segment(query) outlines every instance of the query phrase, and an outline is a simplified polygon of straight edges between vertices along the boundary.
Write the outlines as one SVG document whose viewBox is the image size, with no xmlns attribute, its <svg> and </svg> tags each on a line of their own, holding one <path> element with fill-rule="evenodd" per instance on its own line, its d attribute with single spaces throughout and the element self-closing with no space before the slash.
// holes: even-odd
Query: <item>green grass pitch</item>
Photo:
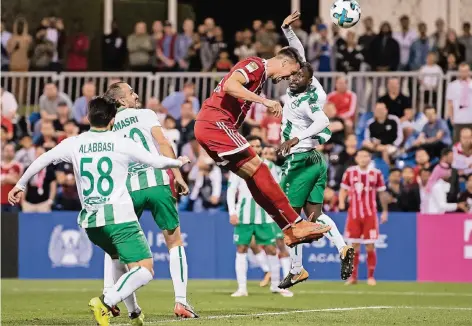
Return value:
<svg viewBox="0 0 472 326">
<path fill-rule="evenodd" d="M 339 282 L 310 282 L 302 283 L 293 288 L 295 295 L 292 299 L 269 293 L 268 288 L 259 288 L 256 282 L 249 283 L 249 297 L 237 298 L 229 297 L 236 288 L 236 281 L 216 281 L 190 280 L 189 285 L 189 299 L 200 314 L 201 319 L 180 321 L 173 316 L 173 293 L 171 281 L 154 281 L 138 291 L 138 301 L 145 314 L 147 325 L 175 325 L 181 323 L 189 326 L 194 325 L 363 325 L 472 325 L 472 284 L 460 284 L 379 282 L 375 288 L 362 284 L 348 287 Z M 92 317 L 88 310 L 87 303 L 90 298 L 100 294 L 102 282 L 77 280 L 63 281 L 56 280 L 48 281 L 2 280 L 2 325 L 94 325 Z M 112 320 L 112 325 L 127 325 L 128 321 L 124 307 L 121 303 L 122 316 Z"/>
</svg>

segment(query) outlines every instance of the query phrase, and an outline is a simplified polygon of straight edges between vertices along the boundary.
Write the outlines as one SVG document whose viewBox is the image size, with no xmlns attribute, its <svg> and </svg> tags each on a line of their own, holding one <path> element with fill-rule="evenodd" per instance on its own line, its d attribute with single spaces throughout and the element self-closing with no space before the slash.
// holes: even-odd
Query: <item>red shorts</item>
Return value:
<svg viewBox="0 0 472 326">
<path fill-rule="evenodd" d="M 378 220 L 377 216 L 367 216 L 363 218 L 353 218 L 348 215 L 344 236 L 351 242 L 356 243 L 364 243 L 366 244 L 373 243 L 377 240 L 379 232 Z"/>
<path fill-rule="evenodd" d="M 254 152 L 247 141 L 230 122 L 198 120 L 195 123 L 194 131 L 197 141 L 215 162 L 220 165 L 228 165 L 230 169 L 234 167 L 238 168 L 257 155 Z M 243 151 L 249 147 L 249 151 L 244 156 L 238 155 L 234 155 Z"/>
</svg>

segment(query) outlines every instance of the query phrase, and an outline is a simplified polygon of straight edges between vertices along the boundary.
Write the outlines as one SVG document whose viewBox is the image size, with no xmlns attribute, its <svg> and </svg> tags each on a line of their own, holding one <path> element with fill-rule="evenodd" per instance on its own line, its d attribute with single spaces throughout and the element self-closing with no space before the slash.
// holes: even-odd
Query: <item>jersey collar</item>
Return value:
<svg viewBox="0 0 472 326">
<path fill-rule="evenodd" d="M 102 130 L 92 129 L 92 127 L 89 131 L 89 132 L 93 132 L 98 133 L 108 132 L 110 130 Z"/>
</svg>

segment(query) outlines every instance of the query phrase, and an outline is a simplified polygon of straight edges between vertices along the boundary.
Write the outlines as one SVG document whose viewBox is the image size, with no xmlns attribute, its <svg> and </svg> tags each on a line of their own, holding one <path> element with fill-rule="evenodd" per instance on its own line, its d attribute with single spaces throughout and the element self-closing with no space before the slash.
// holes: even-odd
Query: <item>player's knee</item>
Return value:
<svg viewBox="0 0 472 326">
<path fill-rule="evenodd" d="M 277 251 L 275 246 L 273 245 L 269 245 L 264 247 L 264 250 L 267 255 L 269 255 L 273 256 L 277 254 Z"/>
<path fill-rule="evenodd" d="M 153 277 L 154 275 L 153 264 L 153 260 L 152 258 L 148 258 L 143 260 L 138 263 L 139 265 L 140 266 L 147 269 L 152 275 Z"/>
<path fill-rule="evenodd" d="M 359 251 L 360 249 L 360 243 L 352 243 L 352 247 L 356 250 L 354 251 Z"/>
<path fill-rule="evenodd" d="M 247 253 L 248 251 L 248 246 L 246 245 L 238 245 L 237 248 L 237 252 L 243 254 Z"/>
<path fill-rule="evenodd" d="M 232 155 L 227 159 L 231 162 L 228 164 L 228 168 L 242 178 L 245 179 L 252 177 L 259 167 L 262 162 L 259 157 L 251 147 L 243 151 Z"/>
<path fill-rule="evenodd" d="M 175 228 L 177 229 L 171 230 L 164 230 L 163 233 L 166 244 L 168 248 L 168 250 L 170 250 L 175 247 L 182 246 L 183 246 L 183 241 L 181 236 L 180 227 Z"/>
<path fill-rule="evenodd" d="M 366 251 L 374 251 L 375 249 L 375 245 L 373 244 L 366 244 Z"/>
</svg>

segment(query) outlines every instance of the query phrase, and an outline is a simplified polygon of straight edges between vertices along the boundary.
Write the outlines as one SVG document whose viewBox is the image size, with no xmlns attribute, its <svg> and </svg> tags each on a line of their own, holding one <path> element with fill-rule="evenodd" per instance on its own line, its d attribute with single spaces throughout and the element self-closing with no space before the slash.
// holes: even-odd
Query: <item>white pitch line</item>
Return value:
<svg viewBox="0 0 472 326">
<path fill-rule="evenodd" d="M 355 307 L 333 308 L 302 310 L 298 310 L 275 312 L 248 314 L 236 314 L 222 315 L 204 316 L 197 319 L 173 319 L 165 320 L 147 321 L 146 324 L 150 325 L 166 323 L 198 321 L 204 320 L 227 319 L 250 317 L 275 316 L 286 315 L 300 313 L 327 312 L 333 312 L 363 310 L 399 309 L 406 309 L 429 310 L 449 310 L 472 311 L 472 308 L 464 307 L 453 307 L 411 306 L 366 306 L 362 307 Z M 116 326 L 125 326 L 129 324 L 112 324 Z"/>
</svg>

